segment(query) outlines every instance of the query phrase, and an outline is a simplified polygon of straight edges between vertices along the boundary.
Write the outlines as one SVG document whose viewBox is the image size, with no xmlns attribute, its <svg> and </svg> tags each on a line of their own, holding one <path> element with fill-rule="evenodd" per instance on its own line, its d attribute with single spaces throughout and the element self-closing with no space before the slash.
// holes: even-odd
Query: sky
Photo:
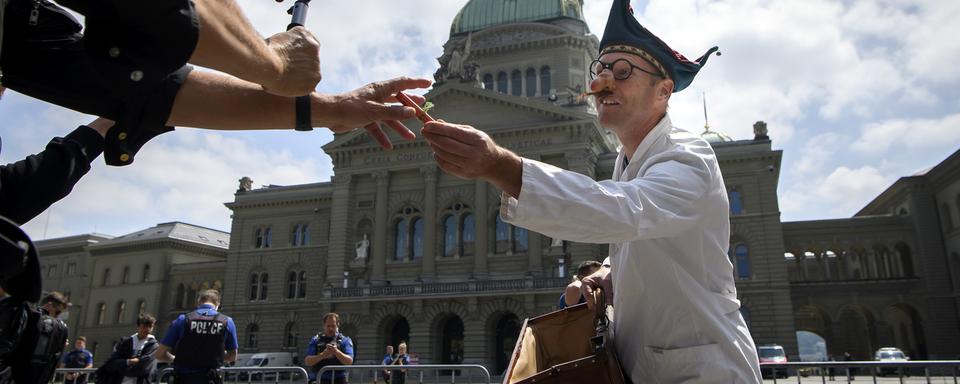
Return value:
<svg viewBox="0 0 960 384">
<path fill-rule="evenodd" d="M 752 139 L 752 124 L 759 119 L 767 122 L 774 149 L 784 150 L 778 193 L 783 222 L 850 217 L 897 179 L 932 167 L 960 148 L 960 71 L 954 67 L 960 60 L 960 0 L 823 1 L 819 0 L 651 0 L 632 2 L 641 23 L 687 57 L 696 57 L 717 44 L 724 55 L 712 58 L 689 88 L 672 96 L 670 113 L 675 125 L 698 132 L 703 130 L 703 93 L 707 99 L 711 129 L 739 139 Z M 289 185 L 328 181 L 332 173 L 331 159 L 320 148 L 333 137 L 326 129 L 303 132 L 227 132 L 181 128 L 148 142 L 130 167 L 108 167 L 99 159 L 70 195 L 24 226 L 34 240 L 95 232 L 119 236 L 165 222 L 178 221 L 230 231 L 230 212 L 222 203 L 232 201 L 240 177 L 252 177 L 255 185 Z M 317 91 L 329 93 L 345 92 L 370 82 L 400 76 L 432 77 L 454 16 L 468 0 L 333 0 L 311 2 L 307 25 L 320 40 L 323 77 Z M 3 139 L 0 162 L 9 163 L 41 150 L 53 136 L 62 136 L 93 118 L 8 91 L 0 102 L 0 135 Z M 283 30 L 290 19 L 285 13 L 292 0 L 281 4 L 265 0 L 237 0 L 256 28 L 264 37 Z M 584 0 L 584 13 L 592 33 L 601 37 L 612 0 Z"/>
</svg>

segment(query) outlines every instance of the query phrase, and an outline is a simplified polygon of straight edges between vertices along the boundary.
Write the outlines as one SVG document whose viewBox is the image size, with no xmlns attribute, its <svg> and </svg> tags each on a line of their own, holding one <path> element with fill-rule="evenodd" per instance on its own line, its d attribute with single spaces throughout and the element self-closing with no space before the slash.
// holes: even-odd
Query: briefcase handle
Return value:
<svg viewBox="0 0 960 384">
<path fill-rule="evenodd" d="M 591 338 L 591 342 L 595 353 L 602 352 L 606 343 L 605 337 L 609 324 L 609 320 L 606 313 L 606 305 L 604 292 L 602 288 L 596 287 L 592 292 L 593 297 L 596 304 L 594 307 L 595 315 L 594 325 L 595 325 L 596 336 Z"/>
</svg>

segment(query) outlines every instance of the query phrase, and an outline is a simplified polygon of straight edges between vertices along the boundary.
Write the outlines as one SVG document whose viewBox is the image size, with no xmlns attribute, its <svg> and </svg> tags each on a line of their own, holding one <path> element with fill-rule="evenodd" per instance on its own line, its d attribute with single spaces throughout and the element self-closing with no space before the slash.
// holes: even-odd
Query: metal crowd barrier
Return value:
<svg viewBox="0 0 960 384">
<path fill-rule="evenodd" d="M 218 369 L 224 379 L 224 383 L 255 383 L 259 384 L 266 383 L 307 384 L 308 380 L 307 372 L 304 368 L 292 366 L 293 367 L 225 367 Z M 173 368 L 166 368 L 157 373 L 154 384 L 169 383 L 169 380 L 173 373 Z"/>
<path fill-rule="evenodd" d="M 321 379 L 324 372 L 329 372 L 334 376 L 336 371 L 345 371 L 347 375 L 347 381 L 352 384 L 369 382 L 374 383 L 384 383 L 382 371 L 394 371 L 400 368 L 406 371 L 406 382 L 410 384 L 429 383 L 475 383 L 491 384 L 491 377 L 489 372 L 484 366 L 468 364 L 457 365 L 435 364 L 425 364 L 421 365 L 406 365 L 402 366 L 392 365 L 360 365 L 338 366 L 328 366 L 321 368 L 317 375 L 317 384 L 328 384 Z M 425 371 L 434 371 L 430 374 L 424 375 Z M 353 371 L 358 371 L 354 376 Z M 475 377 L 480 381 L 474 381 Z"/>
<path fill-rule="evenodd" d="M 929 384 L 933 384 L 933 378 L 937 378 L 937 382 L 945 382 L 944 378 L 951 378 L 953 384 L 960 384 L 960 360 L 927 360 L 925 361 L 881 362 L 876 361 L 808 362 L 767 363 L 759 365 L 765 379 L 769 373 L 774 383 L 778 382 L 777 373 L 786 370 L 788 376 L 796 376 L 796 382 L 800 384 L 803 377 L 819 377 L 821 383 L 826 383 L 828 378 L 832 381 L 845 381 L 849 383 L 859 377 L 861 383 L 864 375 L 872 378 L 872 383 L 878 383 L 878 376 L 892 375 L 896 377 L 899 383 L 905 383 L 911 376 L 915 382 L 920 378 Z M 780 379 L 786 383 L 790 379 Z M 884 378 L 882 382 L 890 382 Z"/>
<path fill-rule="evenodd" d="M 59 368 L 55 370 L 55 371 L 51 384 L 60 384 L 66 382 L 66 378 L 68 374 L 78 374 L 83 375 L 84 379 L 86 383 L 93 383 L 95 378 L 93 374 L 98 368 Z"/>
</svg>

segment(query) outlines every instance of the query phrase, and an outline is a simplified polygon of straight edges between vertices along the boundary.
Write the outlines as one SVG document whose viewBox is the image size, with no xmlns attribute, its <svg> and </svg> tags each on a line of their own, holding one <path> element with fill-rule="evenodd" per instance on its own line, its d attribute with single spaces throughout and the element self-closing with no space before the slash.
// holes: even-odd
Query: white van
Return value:
<svg viewBox="0 0 960 384">
<path fill-rule="evenodd" d="M 278 367 L 298 367 L 294 360 L 295 356 L 290 352 L 269 352 L 265 353 L 256 353 L 252 355 L 243 367 L 246 368 L 267 368 L 260 372 L 240 372 L 237 378 L 241 381 L 248 380 L 248 374 L 251 380 L 275 380 L 278 372 L 269 370 L 269 368 Z M 279 375 L 281 380 L 286 380 L 290 378 L 290 372 L 284 372 Z M 299 379 L 300 374 L 296 374 L 293 379 Z"/>
</svg>

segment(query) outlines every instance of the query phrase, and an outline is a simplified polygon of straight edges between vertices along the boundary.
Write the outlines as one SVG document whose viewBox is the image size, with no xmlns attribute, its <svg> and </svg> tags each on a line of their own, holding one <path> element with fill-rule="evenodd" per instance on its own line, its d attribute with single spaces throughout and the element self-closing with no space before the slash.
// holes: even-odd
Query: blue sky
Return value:
<svg viewBox="0 0 960 384">
<path fill-rule="evenodd" d="M 960 2 L 908 0 L 845 1 L 796 0 L 782 1 L 736 0 L 725 1 L 653 0 L 633 3 L 641 22 L 687 57 L 696 57 L 715 44 L 724 54 L 713 58 L 691 86 L 671 99 L 671 115 L 676 125 L 695 131 L 703 131 L 701 93 L 707 93 L 711 127 L 736 139 L 752 138 L 752 124 L 759 119 L 767 122 L 774 148 L 784 150 L 779 196 L 784 221 L 849 217 L 898 178 L 933 166 L 960 148 L 960 70 L 953 68 L 960 58 Z M 320 147 L 333 138 L 328 132 L 219 132 L 181 128 L 147 143 L 132 167 L 106 167 L 100 159 L 71 195 L 25 226 L 35 240 L 91 232 L 120 235 L 169 221 L 181 221 L 229 231 L 230 213 L 222 204 L 232 200 L 239 177 L 250 176 L 256 185 L 286 185 L 330 180 L 332 165 Z M 307 23 L 320 40 L 324 79 L 317 89 L 322 92 L 342 92 L 375 80 L 407 75 L 431 78 L 454 16 L 467 0 L 365 0 L 361 3 L 344 1 L 313 2 Z M 13 162 L 42 149 L 52 136 L 63 135 L 93 118 L 8 92 L 0 103 L 0 134 L 4 138 L 0 162 Z M 283 30 L 289 19 L 284 12 L 288 5 L 262 0 L 240 0 L 240 5 L 264 36 Z M 585 0 L 585 13 L 592 32 L 600 36 L 612 0 Z"/>
</svg>

